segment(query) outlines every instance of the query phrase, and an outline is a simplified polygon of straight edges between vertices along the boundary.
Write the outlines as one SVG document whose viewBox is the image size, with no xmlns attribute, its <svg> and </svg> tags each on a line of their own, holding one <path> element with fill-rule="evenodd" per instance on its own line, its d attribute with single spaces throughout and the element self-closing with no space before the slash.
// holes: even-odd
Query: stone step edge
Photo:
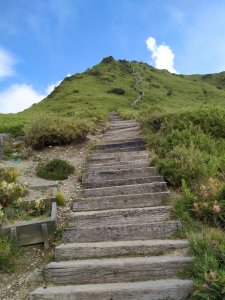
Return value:
<svg viewBox="0 0 225 300">
<path fill-rule="evenodd" d="M 141 146 L 133 146 L 121 148 L 107 149 L 94 149 L 93 153 L 98 154 L 103 153 L 107 153 L 124 152 L 130 152 L 135 151 L 133 152 L 140 151 L 146 151 L 146 147 L 143 145 Z"/>
<path fill-rule="evenodd" d="M 71 207 L 72 211 L 79 211 L 100 210 L 118 208 L 122 208 L 126 205 L 127 208 L 135 208 L 155 206 L 159 206 L 167 203 L 170 195 L 169 191 L 165 192 L 152 193 L 140 194 L 136 194 L 116 196 L 100 197 L 78 198 L 72 202 Z M 105 206 L 101 205 L 102 201 L 106 201 Z M 140 201 L 143 201 L 143 204 L 140 204 Z M 149 200 L 145 199 L 149 196 Z"/>
<path fill-rule="evenodd" d="M 170 237 L 180 229 L 182 225 L 180 221 L 176 220 L 171 220 L 169 221 L 159 221 L 150 223 L 136 224 L 115 225 L 111 226 L 106 225 L 102 226 L 86 227 L 78 229 L 74 227 L 68 227 L 63 231 L 62 240 L 64 243 L 73 242 L 97 242 L 101 241 L 124 240 L 141 240 L 158 239 L 162 239 Z"/>
<path fill-rule="evenodd" d="M 68 217 L 73 216 L 73 217 L 78 216 L 85 216 L 98 215 L 110 213 L 121 212 L 139 212 L 149 210 L 147 211 L 152 211 L 160 209 L 163 210 L 168 210 L 172 211 L 173 209 L 173 207 L 168 205 L 169 206 L 165 205 L 167 206 L 157 206 L 151 207 L 131 208 L 111 209 L 109 210 L 91 211 L 77 212 L 72 212 L 68 213 Z"/>
<path fill-rule="evenodd" d="M 76 260 L 53 262 L 50 263 L 45 267 L 43 272 L 45 281 L 53 283 L 57 285 L 62 283 L 69 284 L 73 283 L 81 284 L 94 283 L 128 282 L 132 280 L 136 281 L 142 279 L 143 281 L 153 279 L 179 278 L 180 274 L 188 264 L 192 262 L 193 258 L 188 256 L 179 256 L 181 255 L 173 256 L 164 255 L 162 256 L 153 256 L 149 257 L 147 256 L 141 257 L 137 256 L 133 257 L 115 258 L 106 258 L 94 259 Z"/>
<path fill-rule="evenodd" d="M 95 188 L 102 187 L 117 186 L 121 186 L 129 184 L 138 184 L 147 183 L 158 182 L 162 182 L 164 178 L 162 176 L 156 175 L 149 175 L 151 176 L 138 177 L 128 178 L 124 178 L 105 180 L 98 180 L 94 181 L 86 180 L 82 181 L 82 186 L 85 188 Z"/>
<path fill-rule="evenodd" d="M 163 256 L 151 256 L 141 257 L 137 256 L 133 257 L 111 258 L 106 258 L 78 260 L 63 261 L 55 262 L 54 261 L 49 263 L 45 268 L 46 270 L 49 269 L 57 269 L 57 270 L 61 269 L 72 268 L 81 267 L 87 267 L 96 265 L 108 267 L 109 266 L 120 265 L 122 268 L 124 264 L 132 265 L 147 264 L 164 264 L 172 262 L 183 262 L 188 263 L 192 261 L 194 257 L 188 256 L 182 256 L 176 255 L 178 256 L 161 255 Z"/>
<path fill-rule="evenodd" d="M 87 168 L 84 168 L 83 174 L 87 176 L 90 175 L 87 173 L 110 173 L 108 172 L 114 173 L 114 171 L 117 175 L 117 173 L 128 172 L 134 173 L 135 172 L 140 172 L 140 173 L 144 172 L 148 173 L 147 172 L 151 173 L 152 171 L 157 172 L 158 175 L 159 173 L 159 171 L 157 167 L 151 167 L 145 166 L 141 167 L 137 166 L 137 168 L 134 164 L 134 166 L 130 166 L 132 167 L 127 166 L 127 168 L 123 169 L 119 169 L 119 171 L 116 167 L 116 169 L 106 170 L 99 170 L 95 169 L 91 170 L 87 170 Z"/>
<path fill-rule="evenodd" d="M 67 249 L 77 247 L 82 247 L 80 248 L 87 247 L 95 247 L 99 248 L 103 247 L 107 247 L 109 248 L 113 246 L 130 246 L 139 244 L 143 245 L 154 246 L 162 245 L 166 245 L 170 244 L 177 245 L 181 244 L 188 247 L 189 243 L 188 240 L 178 239 L 173 240 L 171 239 L 152 239 L 150 240 L 142 240 L 118 241 L 113 241 L 93 242 L 85 242 L 81 243 L 77 242 L 69 243 L 63 243 L 55 247 L 56 250 L 63 249 Z"/>
<path fill-rule="evenodd" d="M 105 187 L 97 188 L 92 188 L 86 189 L 82 188 L 80 189 L 82 192 L 94 190 L 98 190 L 102 189 L 103 190 L 108 189 L 108 190 L 117 188 L 117 187 L 119 188 L 126 187 L 126 188 L 138 186 L 138 187 L 143 186 L 147 186 L 162 185 L 166 185 L 168 184 L 164 181 L 162 181 L 160 182 L 144 183 L 140 184 L 136 185 L 138 184 L 130 184 L 122 186 Z"/>
<path fill-rule="evenodd" d="M 105 196 L 89 197 L 79 197 L 75 200 L 72 201 L 74 202 L 79 200 L 86 201 L 92 201 L 92 199 L 101 200 L 102 198 L 113 199 L 122 197 L 123 198 L 130 198 L 135 197 L 135 198 L 143 195 L 152 197 L 160 195 L 164 196 L 165 194 L 168 197 L 170 195 L 170 191 L 168 190 L 163 192 L 158 192 L 146 193 L 138 194 L 120 195 Z"/>
<path fill-rule="evenodd" d="M 146 167 L 148 166 L 151 160 L 148 158 L 142 158 L 140 159 L 135 159 L 130 162 L 128 161 L 119 160 L 117 161 L 113 161 L 107 162 L 107 163 L 103 161 L 102 163 L 98 162 L 90 162 L 92 163 L 87 162 L 86 167 L 87 168 L 94 169 L 100 167 L 112 167 L 118 165 L 125 165 L 130 166 L 137 164 L 143 164 L 143 167 L 146 163 Z"/>
<path fill-rule="evenodd" d="M 174 251 L 185 250 L 185 254 L 186 256 L 189 245 L 188 240 L 167 240 L 169 239 L 156 240 L 148 240 L 114 241 L 101 242 L 83 243 L 67 243 L 59 245 L 55 248 L 55 261 L 59 261 L 79 259 L 106 258 L 130 256 L 151 256 L 167 254 L 168 255 L 172 253 L 175 254 Z"/>
<path fill-rule="evenodd" d="M 144 281 L 132 282 L 113 283 L 95 284 L 73 285 L 67 285 L 50 287 L 38 288 L 30 294 L 29 300 L 64 300 L 68 299 L 79 300 L 83 297 L 83 299 L 91 299 L 96 300 L 103 299 L 134 300 L 154 300 L 171 299 L 182 300 L 186 299 L 188 295 L 192 292 L 193 288 L 193 283 L 191 280 L 173 279 Z"/>
</svg>

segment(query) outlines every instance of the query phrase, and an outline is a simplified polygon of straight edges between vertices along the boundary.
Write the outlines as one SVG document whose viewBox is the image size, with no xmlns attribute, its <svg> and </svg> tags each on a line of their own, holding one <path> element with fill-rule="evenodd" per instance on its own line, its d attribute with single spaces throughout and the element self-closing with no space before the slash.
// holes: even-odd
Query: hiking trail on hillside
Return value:
<svg viewBox="0 0 225 300">
<path fill-rule="evenodd" d="M 157 168 L 149 166 L 150 161 L 140 131 L 139 124 L 134 120 L 124 121 L 115 113 L 110 113 L 111 125 L 109 129 L 102 137 L 89 157 L 84 171 L 82 186 L 79 197 L 73 201 L 71 211 L 68 215 L 68 225 L 63 234 L 63 243 L 55 248 L 55 260 L 46 266 L 43 273 L 45 285 L 32 292 L 29 300 L 53 299 L 57 300 L 70 299 L 126 300 L 149 299 L 184 299 L 192 292 L 193 284 L 191 280 L 183 279 L 182 273 L 185 267 L 191 263 L 192 258 L 187 255 L 188 244 L 186 240 L 173 239 L 169 238 L 181 227 L 180 221 L 174 220 L 172 208 L 169 204 L 169 192 L 163 178 L 159 174 Z"/>
</svg>

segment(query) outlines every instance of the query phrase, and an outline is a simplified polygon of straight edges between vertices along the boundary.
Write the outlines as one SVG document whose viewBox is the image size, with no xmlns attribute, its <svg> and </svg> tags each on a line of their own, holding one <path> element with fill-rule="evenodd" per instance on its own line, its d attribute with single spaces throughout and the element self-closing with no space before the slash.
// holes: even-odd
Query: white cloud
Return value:
<svg viewBox="0 0 225 300">
<path fill-rule="evenodd" d="M 154 62 L 156 68 L 161 69 L 166 69 L 172 73 L 177 73 L 177 72 L 174 67 L 174 59 L 175 55 L 174 54 L 168 45 L 165 44 L 157 45 L 155 38 L 151 37 L 149 37 L 146 41 L 147 48 L 151 51 L 151 56 Z"/>
<path fill-rule="evenodd" d="M 32 86 L 25 84 L 16 84 L 12 85 L 8 88 L 0 92 L 0 113 L 15 113 L 23 110 L 29 107 L 34 103 L 38 102 L 43 99 L 46 95 L 43 95 L 34 90 Z"/>
<path fill-rule="evenodd" d="M 0 48 L 0 80 L 6 77 L 12 76 L 16 73 L 15 72 L 13 68 L 14 64 L 16 63 L 15 59 L 9 52 L 2 48 Z"/>
<path fill-rule="evenodd" d="M 36 90 L 31 86 L 33 85 L 23 84 L 14 84 L 10 86 L 6 89 L 2 91 L 0 91 L 0 113 L 16 113 L 28 108 L 33 104 L 38 102 L 42 100 L 50 94 L 54 89 L 57 86 L 63 81 L 61 80 L 60 80 L 55 83 L 51 84 L 48 85 L 43 93 Z M 67 74 L 67 77 L 71 76 L 71 74 Z"/>
<path fill-rule="evenodd" d="M 59 86 L 62 81 L 63 80 L 60 80 L 55 83 L 51 84 L 47 86 L 46 91 L 47 95 L 49 95 L 55 88 L 55 87 Z"/>
</svg>

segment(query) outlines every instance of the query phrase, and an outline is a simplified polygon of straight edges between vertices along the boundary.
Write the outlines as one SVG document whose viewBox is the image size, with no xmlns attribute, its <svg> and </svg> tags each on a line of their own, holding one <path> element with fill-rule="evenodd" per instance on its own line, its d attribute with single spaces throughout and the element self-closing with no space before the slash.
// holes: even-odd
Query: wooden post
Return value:
<svg viewBox="0 0 225 300">
<path fill-rule="evenodd" d="M 47 225 L 46 223 L 42 223 L 41 226 L 43 237 L 44 245 L 45 249 L 48 249 L 49 247 L 48 230 Z"/>
<path fill-rule="evenodd" d="M 11 230 L 11 238 L 14 242 L 15 240 L 16 246 L 17 244 L 17 232 L 16 227 L 12 227 Z"/>
</svg>

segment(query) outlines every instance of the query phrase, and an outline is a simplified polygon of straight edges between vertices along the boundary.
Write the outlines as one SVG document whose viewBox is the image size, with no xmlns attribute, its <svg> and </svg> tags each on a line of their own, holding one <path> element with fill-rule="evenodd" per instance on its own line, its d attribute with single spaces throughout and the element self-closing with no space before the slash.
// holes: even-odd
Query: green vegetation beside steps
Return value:
<svg viewBox="0 0 225 300">
<path fill-rule="evenodd" d="M 167 107 L 165 98 L 164 106 L 158 105 L 147 107 L 143 102 L 136 111 L 128 110 L 120 110 L 121 115 L 127 118 L 133 116 L 140 121 L 148 148 L 154 151 L 152 164 L 157 166 L 169 185 L 172 191 L 181 192 L 181 196 L 173 201 L 176 218 L 182 220 L 183 228 L 180 237 L 190 240 L 190 254 L 194 256 L 194 260 L 188 272 L 188 276 L 193 278 L 195 285 L 195 291 L 192 299 L 224 299 L 225 295 L 224 281 L 225 275 L 225 235 L 224 231 L 225 223 L 225 166 L 224 162 L 225 156 L 225 141 L 224 137 L 225 121 L 225 108 L 220 106 L 215 107 L 207 105 L 196 108 L 188 106 L 184 109 Z"/>
<path fill-rule="evenodd" d="M 68 176 L 74 172 L 74 167 L 70 165 L 70 164 L 63 160 L 58 159 L 54 159 L 46 163 L 40 163 L 37 167 L 36 172 L 37 176 L 38 176 L 45 179 L 54 180 L 64 180 L 68 178 Z"/>
<path fill-rule="evenodd" d="M 70 143 L 74 141 L 80 141 L 85 139 L 86 135 L 90 128 L 88 124 L 83 121 L 76 121 L 70 120 L 63 118 L 58 118 L 54 117 L 44 116 L 32 122 L 27 126 L 26 130 L 25 141 L 26 145 L 38 150 L 40 150 L 47 146 L 61 145 Z"/>
<path fill-rule="evenodd" d="M 18 256 L 19 252 L 18 248 L 15 246 L 14 242 L 0 235 L 0 274 L 2 271 L 6 272 L 10 272 L 14 271 L 14 265 L 15 261 Z"/>
</svg>

